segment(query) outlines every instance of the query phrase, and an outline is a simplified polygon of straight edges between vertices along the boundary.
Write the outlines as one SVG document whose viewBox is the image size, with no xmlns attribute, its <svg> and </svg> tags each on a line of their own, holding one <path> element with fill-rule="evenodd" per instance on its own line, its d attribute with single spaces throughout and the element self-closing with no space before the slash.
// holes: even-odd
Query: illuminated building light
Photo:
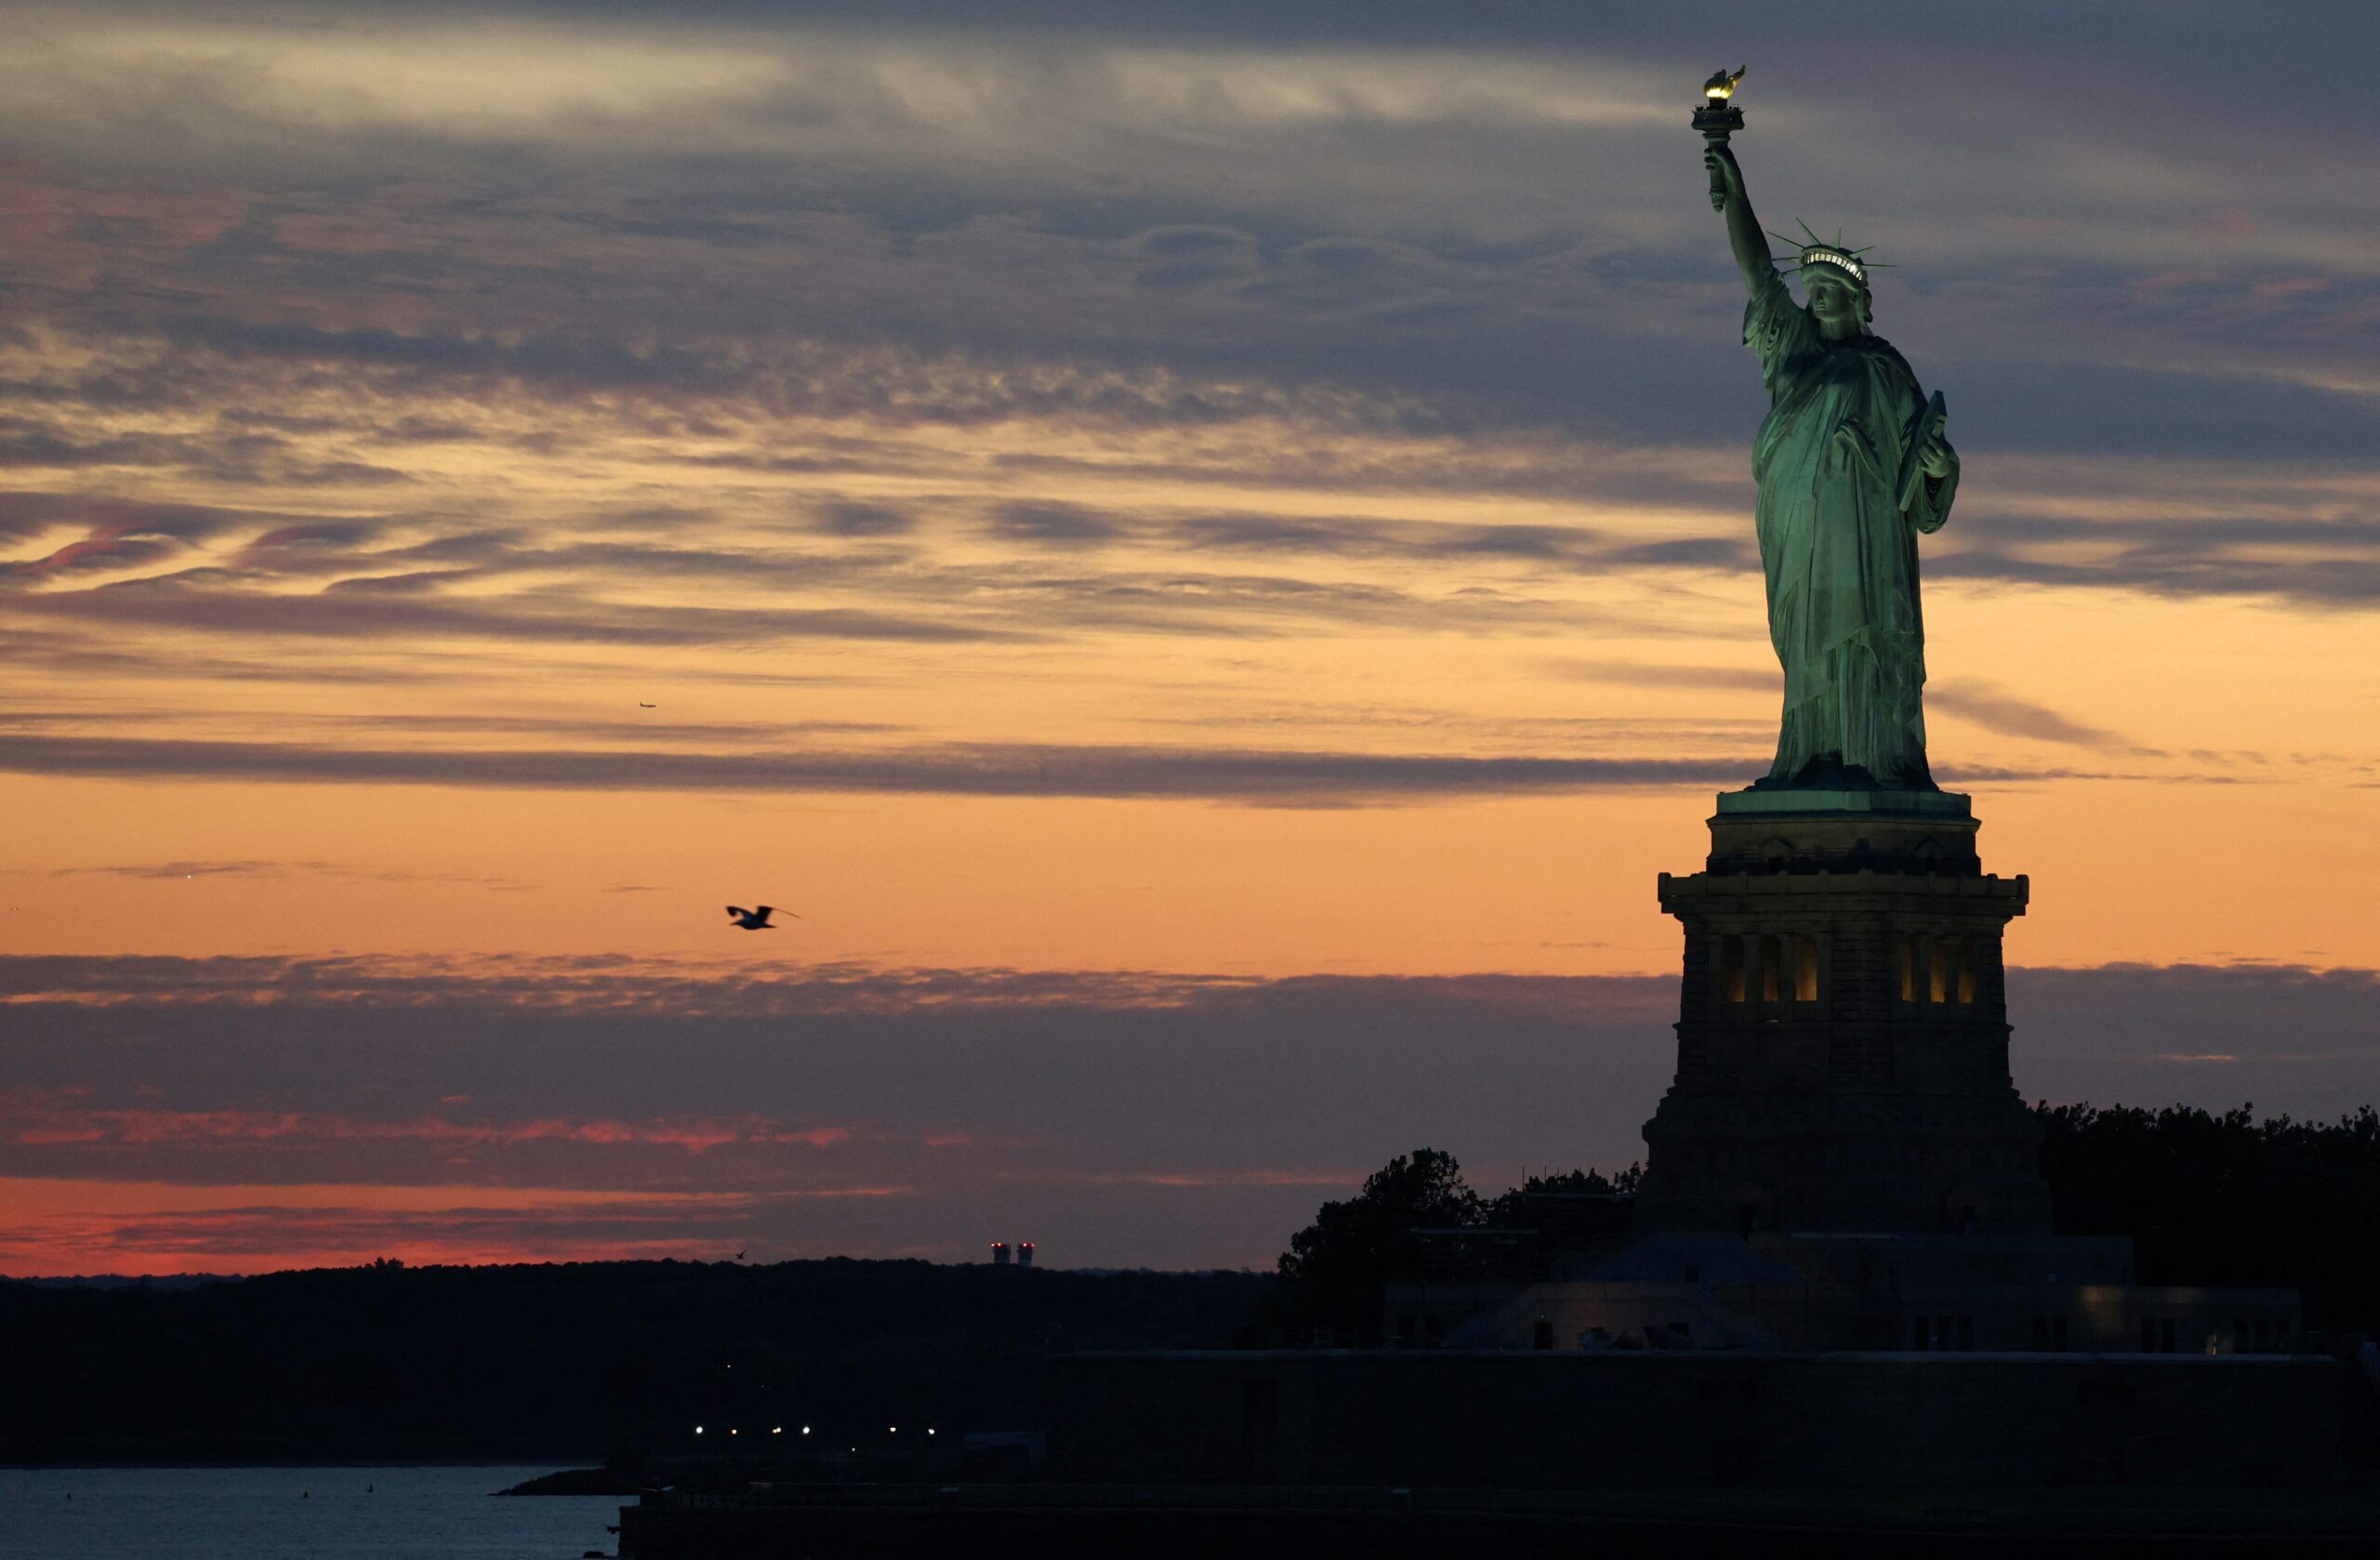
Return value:
<svg viewBox="0 0 2380 1560">
<path fill-rule="evenodd" d="M 1800 263 L 1805 269 L 1815 264 L 1828 264 L 1844 270 L 1857 280 L 1865 283 L 1865 268 L 1857 258 L 1841 250 L 1824 247 L 1813 247 L 1803 250 Z"/>
</svg>

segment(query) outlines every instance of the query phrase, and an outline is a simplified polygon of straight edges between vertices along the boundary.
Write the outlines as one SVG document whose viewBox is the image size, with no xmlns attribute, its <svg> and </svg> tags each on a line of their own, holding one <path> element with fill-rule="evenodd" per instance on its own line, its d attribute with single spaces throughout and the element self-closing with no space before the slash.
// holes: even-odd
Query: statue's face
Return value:
<svg viewBox="0 0 2380 1560">
<path fill-rule="evenodd" d="M 1858 293 L 1851 284 L 1829 267 L 1814 266 L 1801 273 L 1811 314 L 1832 334 L 1847 330 L 1856 331 L 1860 326 Z"/>
</svg>

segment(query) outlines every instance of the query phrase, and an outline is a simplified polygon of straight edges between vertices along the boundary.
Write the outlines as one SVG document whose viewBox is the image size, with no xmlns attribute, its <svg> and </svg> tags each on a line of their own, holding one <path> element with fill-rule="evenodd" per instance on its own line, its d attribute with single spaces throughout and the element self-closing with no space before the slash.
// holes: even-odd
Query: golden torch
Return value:
<svg viewBox="0 0 2380 1560">
<path fill-rule="evenodd" d="M 1692 126 L 1704 136 L 1707 146 L 1714 151 L 1725 149 L 1732 133 L 1744 127 L 1743 112 L 1730 101 L 1746 71 L 1742 66 L 1731 73 L 1723 69 L 1713 74 L 1703 86 L 1703 99 L 1693 113 Z M 1710 196 L 1714 210 L 1725 209 L 1726 189 L 1724 175 L 1714 166 L 1711 174 Z"/>
</svg>

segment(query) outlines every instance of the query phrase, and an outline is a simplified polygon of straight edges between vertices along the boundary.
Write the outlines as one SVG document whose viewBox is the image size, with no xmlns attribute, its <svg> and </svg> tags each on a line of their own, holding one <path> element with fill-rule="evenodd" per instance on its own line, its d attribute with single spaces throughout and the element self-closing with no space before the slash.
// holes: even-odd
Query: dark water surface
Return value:
<svg viewBox="0 0 2380 1560">
<path fill-rule="evenodd" d="M 621 1497 L 490 1498 L 490 1493 L 565 1464 L 534 1466 L 80 1469 L 0 1469 L 0 1555 L 9 1560 L 575 1560 L 588 1549 L 614 1553 Z"/>
</svg>

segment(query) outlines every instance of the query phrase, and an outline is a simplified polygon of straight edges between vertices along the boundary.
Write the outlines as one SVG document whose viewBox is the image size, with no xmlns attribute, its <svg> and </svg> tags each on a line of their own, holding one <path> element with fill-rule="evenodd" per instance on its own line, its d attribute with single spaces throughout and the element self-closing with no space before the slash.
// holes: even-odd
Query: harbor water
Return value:
<svg viewBox="0 0 2380 1560">
<path fill-rule="evenodd" d="M 0 1556 L 7 1560 L 574 1560 L 591 1550 L 614 1553 L 621 1497 L 492 1497 L 491 1493 L 568 1464 L 566 1460 L 532 1466 L 469 1466 L 0 1469 Z"/>
</svg>

